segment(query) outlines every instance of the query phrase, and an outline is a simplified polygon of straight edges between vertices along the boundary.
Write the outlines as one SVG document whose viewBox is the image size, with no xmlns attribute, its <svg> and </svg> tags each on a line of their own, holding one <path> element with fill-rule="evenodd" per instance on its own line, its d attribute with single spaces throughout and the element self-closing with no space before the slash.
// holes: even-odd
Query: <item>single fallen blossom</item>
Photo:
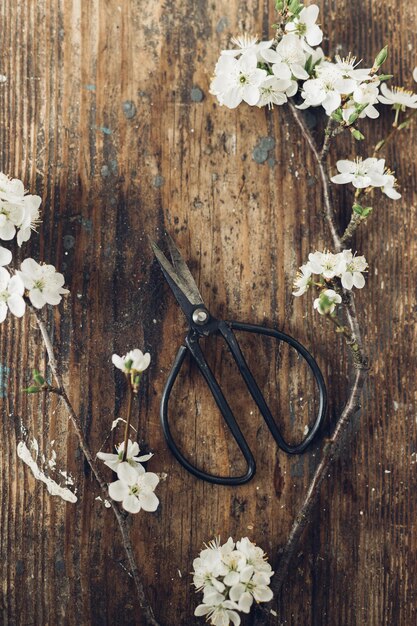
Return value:
<svg viewBox="0 0 417 626">
<path fill-rule="evenodd" d="M 7 270 L 3 267 L 0 267 L 0 323 L 4 321 L 6 318 L 8 310 L 17 317 L 22 317 L 25 312 L 25 303 L 23 298 L 24 290 L 24 284 L 18 275 L 11 276 Z"/>
<path fill-rule="evenodd" d="M 326 289 L 321 291 L 319 297 L 314 300 L 313 306 L 321 315 L 327 314 L 331 314 L 335 311 L 336 305 L 341 303 L 342 299 L 340 295 L 331 289 Z"/>
<path fill-rule="evenodd" d="M 133 479 L 123 480 L 117 480 L 109 485 L 109 495 L 113 500 L 121 502 L 124 509 L 128 512 L 134 514 L 138 513 L 142 509 L 148 512 L 155 512 L 159 504 L 159 500 L 154 493 L 154 491 L 159 482 L 159 478 L 156 473 L 148 472 L 144 473 L 138 474 Z"/>
<path fill-rule="evenodd" d="M 133 372 L 141 373 L 147 369 L 150 363 L 151 358 L 149 353 L 144 353 L 138 349 L 134 349 L 122 356 L 115 354 L 112 355 L 112 364 L 126 374 Z"/>
<path fill-rule="evenodd" d="M 137 475 L 145 473 L 145 469 L 142 464 L 152 458 L 153 454 L 151 453 L 139 456 L 138 457 L 140 450 L 137 442 L 132 442 L 129 438 L 128 443 L 126 460 L 123 462 L 124 442 L 116 447 L 117 452 L 116 454 L 100 452 L 97 453 L 97 457 L 104 461 L 105 465 L 107 466 L 115 472 L 120 480 L 124 480 L 126 482 L 134 481 Z"/>
<path fill-rule="evenodd" d="M 22 280 L 25 287 L 28 291 L 29 298 L 33 306 L 40 310 L 45 304 L 56 305 L 60 303 L 63 295 L 68 294 L 69 290 L 63 288 L 65 280 L 63 275 L 55 270 L 54 266 L 46 264 L 39 264 L 32 258 L 26 258 L 21 265 L 21 269 L 17 272 Z"/>
</svg>

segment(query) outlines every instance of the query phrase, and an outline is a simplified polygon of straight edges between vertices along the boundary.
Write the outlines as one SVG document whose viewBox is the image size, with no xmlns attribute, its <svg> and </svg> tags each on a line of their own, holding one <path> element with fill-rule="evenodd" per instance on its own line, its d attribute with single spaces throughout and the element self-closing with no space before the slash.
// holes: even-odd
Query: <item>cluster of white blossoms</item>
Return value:
<svg viewBox="0 0 417 626">
<path fill-rule="evenodd" d="M 369 187 L 380 188 L 382 192 L 392 199 L 396 200 L 401 198 L 401 194 L 396 190 L 396 179 L 393 173 L 385 165 L 385 159 L 380 159 L 372 157 L 363 159 L 359 157 L 354 160 L 339 160 L 336 164 L 339 173 L 331 178 L 332 183 L 343 184 L 351 183 L 356 189 L 364 189 Z"/>
<path fill-rule="evenodd" d="M 267 560 L 266 554 L 246 537 L 235 543 L 231 537 L 221 546 L 219 538 L 212 540 L 193 562 L 193 583 L 197 590 L 203 592 L 203 601 L 195 610 L 195 616 L 206 616 L 212 626 L 229 626 L 230 621 L 234 626 L 239 626 L 241 620 L 238 612 L 249 613 L 254 602 L 267 602 L 273 599 L 273 594 L 269 586 L 273 572 Z"/>
<path fill-rule="evenodd" d="M 297 0 L 293 0 L 289 3 L 277 2 L 277 7 L 280 18 L 284 23 L 276 39 L 261 41 L 247 33 L 231 40 L 237 48 L 221 51 L 209 92 L 216 96 L 221 105 L 234 109 L 243 101 L 250 105 L 259 107 L 285 104 L 289 98 L 300 92 L 303 103 L 296 105 L 301 109 L 322 106 L 327 115 L 350 127 L 359 118 L 377 118 L 379 113 L 375 106 L 379 103 L 390 105 L 398 111 L 417 107 L 417 94 L 398 87 L 389 89 L 384 81 L 393 78 L 389 75 L 376 75 L 387 56 L 387 49 L 383 48 L 370 68 L 357 68 L 356 56 L 348 55 L 345 59 L 336 54 L 334 61 L 326 58 L 321 48 L 317 47 L 322 42 L 323 33 L 317 23 L 319 8 L 314 4 L 305 7 Z M 358 140 L 364 137 L 356 129 L 352 132 Z"/>
<path fill-rule="evenodd" d="M 339 279 L 342 287 L 347 290 L 364 288 L 365 280 L 363 273 L 367 270 L 368 265 L 364 256 L 354 256 L 351 250 L 345 250 L 336 254 L 328 252 L 318 252 L 310 253 L 308 262 L 300 267 L 294 283 L 293 295 L 298 297 L 304 294 L 314 284 L 321 289 L 319 297 L 314 302 L 314 307 L 321 314 L 330 314 L 334 312 L 336 305 L 342 302 L 340 294 L 328 287 L 335 279 Z M 316 280 L 314 276 L 320 277 Z"/>
<path fill-rule="evenodd" d="M 210 93 L 216 96 L 221 104 L 233 109 L 243 101 L 250 105 L 260 107 L 286 104 L 288 97 L 294 96 L 299 89 L 298 80 L 307 80 L 310 75 L 308 70 L 321 60 L 323 54 L 321 50 L 316 50 L 312 47 L 321 43 L 324 34 L 316 23 L 319 11 L 317 4 L 306 7 L 299 6 L 299 10 L 293 13 L 286 26 L 286 32 L 277 45 L 273 40 L 259 42 L 257 38 L 245 34 L 231 40 L 238 48 L 230 50 L 223 50 L 215 68 L 215 75 L 210 87 Z"/>
<path fill-rule="evenodd" d="M 19 270 L 5 269 L 12 263 L 12 252 L 6 248 L 0 245 L 0 323 L 6 319 L 8 311 L 18 317 L 22 317 L 26 311 L 25 294 L 34 307 L 40 310 L 45 304 L 58 305 L 64 295 L 70 292 L 63 287 L 65 280 L 63 275 L 57 272 L 54 266 L 38 264 L 33 258 L 24 259 Z M 26 194 L 21 180 L 11 179 L 4 174 L 0 172 L 0 239 L 10 242 L 16 235 L 18 246 L 29 240 L 31 233 L 40 223 L 40 210 L 41 198 L 35 195 Z"/>
<path fill-rule="evenodd" d="M 112 499 L 122 503 L 122 507 L 128 512 L 134 514 L 142 510 L 154 513 L 158 507 L 159 501 L 154 491 L 159 482 L 158 474 L 146 471 L 142 463 L 149 461 L 153 457 L 152 453 L 141 455 L 138 443 L 127 439 L 127 451 L 125 456 L 125 441 L 117 446 L 115 454 L 110 453 L 98 452 L 97 457 L 102 460 L 111 469 L 117 474 L 117 480 L 109 484 L 109 494 Z M 135 349 L 122 356 L 113 354 L 112 361 L 114 365 L 130 378 L 133 389 L 137 385 L 143 372 L 150 364 L 150 353 L 143 354 L 141 350 Z"/>
</svg>

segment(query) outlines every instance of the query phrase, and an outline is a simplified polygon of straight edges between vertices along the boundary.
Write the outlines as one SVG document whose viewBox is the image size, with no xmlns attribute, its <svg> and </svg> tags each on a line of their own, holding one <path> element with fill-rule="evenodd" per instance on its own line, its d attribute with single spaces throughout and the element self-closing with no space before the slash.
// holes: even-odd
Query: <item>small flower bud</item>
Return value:
<svg viewBox="0 0 417 626">
<path fill-rule="evenodd" d="M 363 134 L 357 129 L 351 129 L 352 134 L 355 139 L 359 141 L 363 140 L 365 138 Z"/>
<path fill-rule="evenodd" d="M 373 66 L 378 68 L 384 63 L 387 58 L 388 54 L 388 46 L 385 46 L 378 54 L 376 58 Z"/>
</svg>

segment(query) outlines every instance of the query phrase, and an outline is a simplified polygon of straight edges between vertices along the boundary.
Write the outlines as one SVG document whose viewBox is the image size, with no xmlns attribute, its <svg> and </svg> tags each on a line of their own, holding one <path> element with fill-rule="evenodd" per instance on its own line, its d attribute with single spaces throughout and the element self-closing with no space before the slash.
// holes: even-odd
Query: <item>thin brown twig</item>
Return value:
<svg viewBox="0 0 417 626">
<path fill-rule="evenodd" d="M 330 467 L 334 460 L 338 458 L 342 448 L 348 428 L 360 408 L 360 398 L 362 389 L 367 376 L 368 364 L 366 356 L 364 355 L 360 330 L 352 294 L 344 289 L 343 296 L 343 301 L 347 324 L 345 335 L 346 342 L 351 352 L 354 369 L 354 375 L 349 389 L 347 401 L 331 436 L 326 442 L 321 460 L 316 469 L 298 513 L 294 521 L 286 543 L 279 552 L 279 560 L 272 586 L 275 593 L 280 591 L 286 578 L 289 565 L 293 557 L 305 528 L 310 520 L 312 511 L 318 500 L 320 492 L 320 486 L 327 475 Z M 330 231 L 336 252 L 340 252 L 344 248 L 338 233 L 330 200 L 329 181 L 325 166 L 325 162 L 330 146 L 332 124 L 329 121 L 323 147 L 320 153 L 311 134 L 300 113 L 293 103 L 290 103 L 290 110 L 312 152 L 319 170 L 320 176 L 322 182 L 326 221 Z"/>
<path fill-rule="evenodd" d="M 322 184 L 324 204 L 324 210 L 325 218 L 329 228 L 335 250 L 338 252 L 343 248 L 336 227 L 332 211 L 328 177 L 324 161 L 327 154 L 327 151 L 323 159 L 308 128 L 302 115 L 293 102 L 289 101 L 289 105 L 290 111 L 300 129 L 305 140 L 308 144 L 315 159 L 319 172 Z M 327 139 L 327 134 L 325 140 Z"/>
<path fill-rule="evenodd" d="M 31 307 L 32 312 L 34 314 L 42 336 L 48 357 L 50 368 L 58 386 L 56 392 L 62 399 L 68 411 L 69 416 L 79 442 L 80 447 L 104 495 L 108 497 L 108 491 L 107 484 L 91 451 L 84 435 L 80 418 L 76 413 L 67 394 L 62 378 L 60 374 L 51 339 L 45 324 L 39 312 Z M 139 574 L 139 569 L 136 562 L 129 532 L 127 519 L 118 507 L 114 501 L 110 499 L 111 508 L 116 518 L 122 538 L 124 548 L 128 561 L 131 575 L 134 582 L 139 603 L 142 610 L 145 623 L 150 626 L 160 626 L 156 620 L 152 608 L 146 598 L 144 587 Z"/>
</svg>

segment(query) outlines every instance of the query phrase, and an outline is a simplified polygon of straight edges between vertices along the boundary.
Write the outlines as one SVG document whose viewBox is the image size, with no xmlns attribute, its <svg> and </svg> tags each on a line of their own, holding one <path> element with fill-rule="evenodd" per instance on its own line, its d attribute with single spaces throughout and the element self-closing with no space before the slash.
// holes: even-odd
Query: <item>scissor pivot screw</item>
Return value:
<svg viewBox="0 0 417 626">
<path fill-rule="evenodd" d="M 208 319 L 208 313 L 205 311 L 201 309 L 197 309 L 193 312 L 192 316 L 193 322 L 199 325 L 201 325 L 205 324 Z"/>
</svg>

